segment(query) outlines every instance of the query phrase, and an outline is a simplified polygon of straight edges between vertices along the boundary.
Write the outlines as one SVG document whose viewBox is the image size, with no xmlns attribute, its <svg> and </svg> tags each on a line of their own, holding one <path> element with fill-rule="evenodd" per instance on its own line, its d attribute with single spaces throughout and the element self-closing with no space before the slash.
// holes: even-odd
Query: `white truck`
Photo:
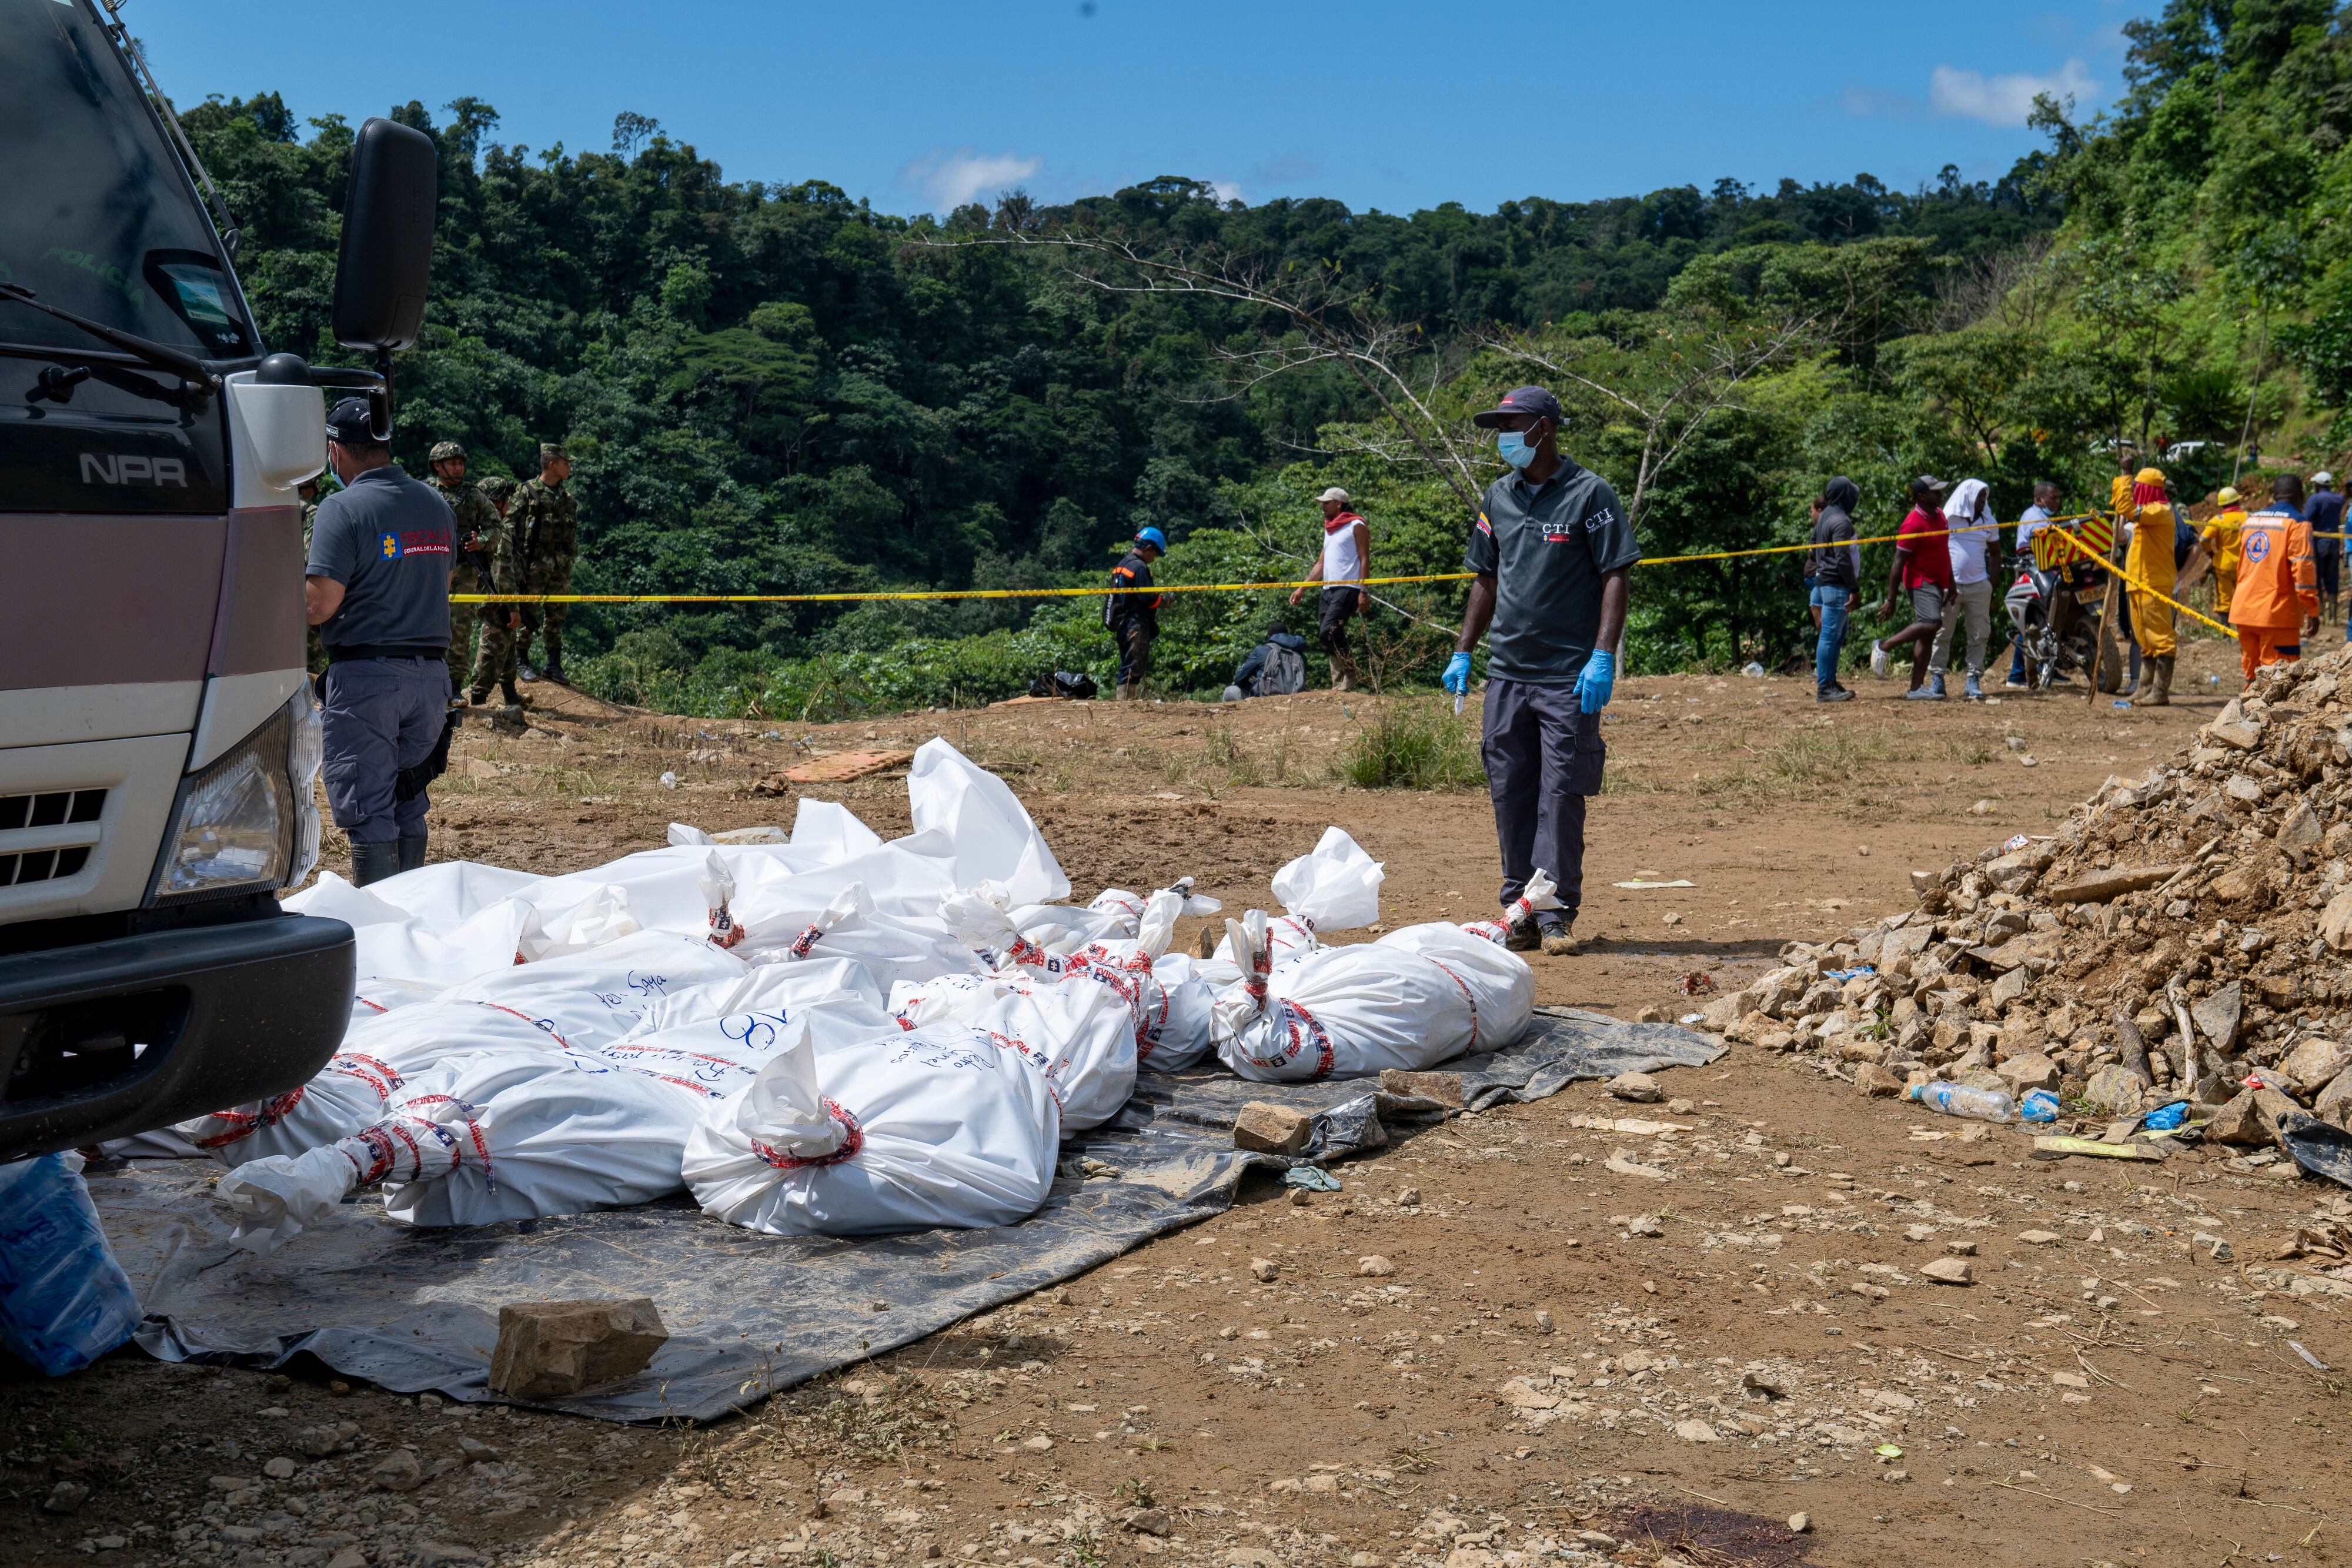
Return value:
<svg viewBox="0 0 2352 1568">
<path fill-rule="evenodd" d="M 318 859 L 320 726 L 305 668 L 302 516 L 294 486 L 323 468 L 325 388 L 366 391 L 388 435 L 390 352 L 413 341 L 424 309 L 435 200 L 435 148 L 419 131 L 374 119 L 357 133 L 332 312 L 338 340 L 374 354 L 373 370 L 315 369 L 292 353 L 266 354 L 235 272 L 236 229 L 118 18 L 90 0 L 0 0 L 0 1159 L 100 1142 L 294 1088 L 320 1068 L 341 1037 L 351 1006 L 354 939 L 342 923 L 285 914 L 278 896 L 308 878 Z"/>
</svg>

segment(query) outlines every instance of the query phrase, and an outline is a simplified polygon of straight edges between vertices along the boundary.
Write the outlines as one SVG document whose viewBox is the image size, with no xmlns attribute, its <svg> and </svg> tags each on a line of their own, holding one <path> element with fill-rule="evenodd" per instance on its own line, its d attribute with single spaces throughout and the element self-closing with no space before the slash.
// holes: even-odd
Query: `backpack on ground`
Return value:
<svg viewBox="0 0 2352 1568">
<path fill-rule="evenodd" d="M 1265 659 L 1255 683 L 1255 695 L 1260 696 L 1291 695 L 1304 690 L 1307 684 L 1307 670 L 1303 653 L 1276 643 L 1267 645 Z"/>
</svg>

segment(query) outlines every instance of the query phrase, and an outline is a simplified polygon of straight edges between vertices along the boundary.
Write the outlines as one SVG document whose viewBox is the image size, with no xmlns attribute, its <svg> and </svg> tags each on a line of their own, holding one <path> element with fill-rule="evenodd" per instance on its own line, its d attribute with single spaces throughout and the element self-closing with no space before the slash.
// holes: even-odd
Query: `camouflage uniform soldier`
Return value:
<svg viewBox="0 0 2352 1568">
<path fill-rule="evenodd" d="M 494 681 L 509 705 L 520 706 L 523 700 L 516 686 L 517 664 L 515 640 L 518 607 L 510 603 L 481 606 L 479 651 L 472 671 L 470 698 L 476 706 L 485 702 Z M 478 489 L 499 517 L 490 554 L 491 592 L 507 593 L 520 591 L 513 530 L 507 521 L 517 482 L 503 476 L 483 480 Z"/>
<path fill-rule="evenodd" d="M 576 500 L 563 486 L 570 471 L 569 456 L 559 444 L 541 444 L 541 476 L 519 486 L 510 507 L 507 526 L 520 574 L 519 591 L 536 594 L 567 594 L 577 553 Z M 569 605 L 523 606 L 520 652 L 524 681 L 541 678 L 529 665 L 532 632 L 542 630 L 546 653 L 545 677 L 562 684 L 562 633 Z"/>
<path fill-rule="evenodd" d="M 458 549 L 451 567 L 450 591 L 453 595 L 490 591 L 487 581 L 489 553 L 495 545 L 499 525 L 498 515 L 484 496 L 464 485 L 468 455 L 459 443 L 446 440 L 436 444 L 428 454 L 434 487 L 453 510 Z M 477 605 L 453 603 L 450 607 L 451 640 L 446 655 L 453 693 L 463 690 L 473 658 Z"/>
</svg>

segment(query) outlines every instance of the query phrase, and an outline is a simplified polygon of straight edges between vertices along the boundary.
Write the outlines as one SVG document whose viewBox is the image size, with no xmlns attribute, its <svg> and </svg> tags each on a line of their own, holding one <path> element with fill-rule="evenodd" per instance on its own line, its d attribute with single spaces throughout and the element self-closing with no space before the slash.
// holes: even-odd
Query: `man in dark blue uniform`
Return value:
<svg viewBox="0 0 2352 1568">
<path fill-rule="evenodd" d="M 1539 867 L 1558 883 L 1560 911 L 1538 915 L 1538 930 L 1509 944 L 1557 955 L 1575 952 L 1572 925 L 1580 904 L 1586 799 L 1601 790 L 1605 751 L 1599 717 L 1610 696 L 1627 612 L 1630 568 L 1640 556 L 1632 525 L 1610 485 L 1557 451 L 1562 408 L 1547 388 L 1521 386 L 1474 422 L 1497 433 L 1498 454 L 1513 471 L 1487 486 L 1469 539 L 1464 566 L 1475 575 L 1456 649 L 1444 674 L 1444 688 L 1460 695 L 1468 688 L 1472 650 L 1491 627 L 1482 750 L 1498 828 L 1504 873 L 1500 902 L 1507 907 Z"/>
<path fill-rule="evenodd" d="M 344 488 L 320 504 L 312 531 L 305 586 L 307 620 L 320 629 L 329 664 L 322 680 L 323 776 L 334 821 L 351 839 L 353 882 L 361 886 L 424 864 L 426 846 L 425 784 L 446 758 L 451 685 L 446 656 L 450 639 L 449 581 L 456 531 L 450 508 L 431 486 L 406 476 L 371 432 L 367 402 L 351 397 L 328 415 L 329 461 Z"/>
</svg>

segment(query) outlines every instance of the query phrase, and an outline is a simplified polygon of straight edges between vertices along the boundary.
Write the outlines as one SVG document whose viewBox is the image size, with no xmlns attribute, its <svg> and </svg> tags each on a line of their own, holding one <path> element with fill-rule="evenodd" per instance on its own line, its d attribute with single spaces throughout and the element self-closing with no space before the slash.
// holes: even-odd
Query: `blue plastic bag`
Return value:
<svg viewBox="0 0 2352 1568">
<path fill-rule="evenodd" d="M 2144 1128 L 2156 1131 L 2173 1130 L 2184 1125 L 2189 1106 L 2186 1101 L 2175 1101 L 2147 1113 L 2143 1121 Z"/>
<path fill-rule="evenodd" d="M 74 1155 L 55 1154 L 0 1166 L 0 1346 L 52 1377 L 77 1371 L 129 1339 L 142 1318 L 134 1291 L 110 1248 Z"/>
<path fill-rule="evenodd" d="M 2028 1123 L 2046 1123 L 2057 1120 L 2061 1108 L 2058 1099 L 2048 1091 L 2037 1089 L 2027 1092 L 2021 1102 L 2020 1110 L 2021 1119 Z"/>
</svg>

